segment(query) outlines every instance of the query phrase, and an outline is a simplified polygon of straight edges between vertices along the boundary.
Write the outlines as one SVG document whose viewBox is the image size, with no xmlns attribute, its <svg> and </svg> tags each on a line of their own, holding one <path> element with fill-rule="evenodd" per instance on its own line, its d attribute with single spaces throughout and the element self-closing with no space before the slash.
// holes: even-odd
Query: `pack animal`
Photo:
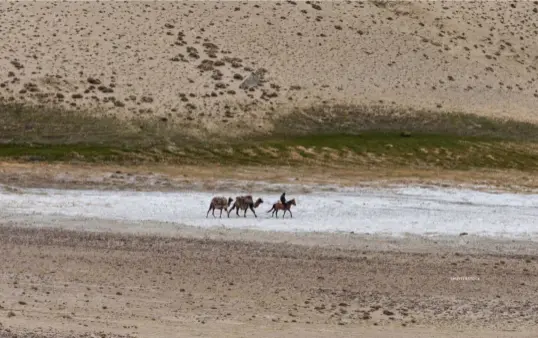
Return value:
<svg viewBox="0 0 538 338">
<path fill-rule="evenodd" d="M 233 200 L 230 196 L 227 200 L 226 197 L 222 197 L 216 196 L 218 197 L 213 197 L 210 203 L 210 205 L 206 215 L 206 219 L 207 218 L 209 213 L 212 209 L 212 213 L 213 217 L 217 217 L 214 214 L 215 209 L 220 209 L 220 214 L 219 218 L 221 218 L 223 209 L 227 212 L 229 210 L 227 210 L 230 205 L 233 201 Z"/>
<path fill-rule="evenodd" d="M 284 213 L 282 217 L 284 218 L 286 212 L 289 212 L 292 219 L 291 205 L 292 207 L 292 205 L 296 206 L 296 202 L 295 199 L 292 199 L 288 201 L 287 200 L 284 204 L 280 202 L 274 203 L 272 207 L 267 213 L 272 212 L 271 218 L 272 218 L 275 214 L 277 219 L 278 217 L 278 211 L 280 210 L 284 210 Z"/>
<path fill-rule="evenodd" d="M 253 198 L 250 194 L 245 196 L 237 196 L 233 205 L 228 212 L 228 217 L 231 212 L 235 209 L 236 209 L 236 215 L 239 216 L 239 210 L 243 210 L 244 212 L 244 217 L 246 217 L 246 213 L 249 208 L 252 211 L 256 218 L 257 218 L 257 216 L 254 209 L 258 207 L 259 205 L 263 203 L 263 199 L 259 198 L 254 202 Z"/>
</svg>

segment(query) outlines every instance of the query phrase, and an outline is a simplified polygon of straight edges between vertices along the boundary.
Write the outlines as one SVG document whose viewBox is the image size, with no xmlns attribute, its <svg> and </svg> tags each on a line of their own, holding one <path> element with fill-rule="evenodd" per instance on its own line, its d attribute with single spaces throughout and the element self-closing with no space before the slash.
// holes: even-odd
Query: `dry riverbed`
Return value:
<svg viewBox="0 0 538 338">
<path fill-rule="evenodd" d="M 538 323 L 538 304 L 534 299 L 538 286 L 538 247 L 532 242 L 495 241 L 491 239 L 463 237 L 436 239 L 413 238 L 393 239 L 374 236 L 322 235 L 302 235 L 249 232 L 187 229 L 172 237 L 138 236 L 123 234 L 77 232 L 55 229 L 26 228 L 21 221 L 17 226 L 5 224 L 0 228 L 0 272 L 0 326 L 5 337 L 87 337 L 98 333 L 102 336 L 163 337 L 189 337 L 198 336 L 241 337 L 253 334 L 260 337 L 293 336 L 347 336 L 361 332 L 373 337 L 428 337 L 432 336 L 451 337 L 458 332 L 482 338 L 508 330 L 511 337 L 531 337 Z"/>
</svg>

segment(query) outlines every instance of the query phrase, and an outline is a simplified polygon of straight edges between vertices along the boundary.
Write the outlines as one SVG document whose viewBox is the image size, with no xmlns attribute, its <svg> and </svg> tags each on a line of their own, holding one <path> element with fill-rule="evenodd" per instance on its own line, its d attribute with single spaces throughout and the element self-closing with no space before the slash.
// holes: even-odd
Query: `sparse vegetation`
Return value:
<svg viewBox="0 0 538 338">
<path fill-rule="evenodd" d="M 97 118 L 85 113 L 62 110 L 54 111 L 13 104 L 1 106 L 0 115 L 5 122 L 0 145 L 0 157 L 30 161 L 71 161 L 136 163 L 145 162 L 158 162 L 196 164 L 212 162 L 224 165 L 304 165 L 327 166 L 366 166 L 435 167 L 456 169 L 489 168 L 532 170 L 538 168 L 538 126 L 528 123 L 490 119 L 478 116 L 453 113 L 435 113 L 424 111 L 409 111 L 381 106 L 319 106 L 298 110 L 289 115 L 274 119 L 275 128 L 270 134 L 254 133 L 248 137 L 237 137 L 202 139 L 186 134 L 181 124 L 173 123 L 166 117 L 154 122 L 141 119 L 123 121 L 113 118 Z M 233 114 L 228 112 L 225 117 L 232 118 Z"/>
<path fill-rule="evenodd" d="M 329 194 L 340 186 L 387 186 L 400 185 L 470 186 L 482 191 L 536 192 L 538 161 L 537 1 L 529 2 L 414 2 L 379 0 L 330 2 L 289 0 L 273 2 L 45 2 L 3 2 L 3 60 L 0 64 L 0 181 L 6 218 L 0 227 L 2 283 L 0 337 L 126 337 L 168 334 L 180 325 L 183 333 L 233 335 L 244 329 L 261 337 L 273 335 L 311 335 L 325 327 L 342 336 L 379 327 L 389 336 L 404 325 L 414 331 L 417 323 L 423 335 L 441 330 L 447 337 L 468 327 L 475 334 L 505 331 L 513 336 L 536 327 L 536 247 L 531 241 L 489 240 L 479 234 L 477 225 L 457 230 L 456 241 L 434 235 L 448 218 L 431 212 L 432 200 L 424 201 L 418 209 L 406 203 L 356 201 L 356 231 L 325 234 L 326 226 L 310 236 L 229 229 L 189 228 L 182 203 L 170 205 L 147 194 L 144 202 L 153 214 L 172 213 L 181 226 L 146 220 L 133 227 L 128 223 L 57 214 L 57 209 L 77 205 L 101 214 L 85 197 L 83 204 L 48 191 L 37 191 L 39 204 L 36 210 L 25 187 L 166 191 L 263 194 L 269 203 L 283 190 L 298 201 L 298 218 L 308 223 L 281 227 L 293 232 L 315 226 L 307 219 L 346 213 L 337 197 L 330 203 L 316 203 L 311 193 L 319 189 Z M 422 238 L 411 236 L 400 242 L 377 235 L 382 228 L 417 229 L 410 217 L 391 223 L 387 219 L 403 208 L 428 224 L 428 234 Z M 512 205 L 480 207 L 480 197 L 472 205 L 452 204 L 470 224 L 490 209 L 502 215 L 504 207 L 520 210 L 522 222 L 534 215 Z M 164 232 L 174 236 L 145 236 L 51 229 L 47 226 L 121 231 Z M 31 211 L 45 210 L 41 198 L 55 202 L 41 222 Z M 480 276 L 481 283 L 447 281 L 455 276 Z M 98 206 L 117 210 L 116 193 Z M 522 232 L 514 219 L 504 230 Z"/>
</svg>

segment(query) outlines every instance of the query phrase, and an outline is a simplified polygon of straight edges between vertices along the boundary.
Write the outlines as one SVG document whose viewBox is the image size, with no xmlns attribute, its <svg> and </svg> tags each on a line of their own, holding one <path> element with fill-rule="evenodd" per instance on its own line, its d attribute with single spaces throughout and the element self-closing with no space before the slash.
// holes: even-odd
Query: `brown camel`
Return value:
<svg viewBox="0 0 538 338">
<path fill-rule="evenodd" d="M 227 209 L 233 201 L 231 197 L 227 199 L 224 197 L 213 197 L 213 199 L 211 200 L 209 208 L 207 212 L 206 217 L 207 218 L 210 211 L 213 210 L 213 217 L 217 217 L 214 214 L 215 209 L 220 209 L 220 214 L 219 218 L 221 218 L 223 208 L 226 212 L 228 210 Z"/>
<path fill-rule="evenodd" d="M 257 216 L 254 209 L 258 207 L 259 205 L 263 203 L 263 199 L 259 198 L 254 203 L 253 198 L 250 194 L 245 196 L 237 196 L 235 201 L 232 207 L 228 212 L 228 217 L 231 212 L 235 209 L 236 209 L 236 215 L 239 216 L 239 209 L 244 210 L 244 217 L 246 217 L 246 213 L 249 208 L 254 214 L 257 219 Z"/>
</svg>

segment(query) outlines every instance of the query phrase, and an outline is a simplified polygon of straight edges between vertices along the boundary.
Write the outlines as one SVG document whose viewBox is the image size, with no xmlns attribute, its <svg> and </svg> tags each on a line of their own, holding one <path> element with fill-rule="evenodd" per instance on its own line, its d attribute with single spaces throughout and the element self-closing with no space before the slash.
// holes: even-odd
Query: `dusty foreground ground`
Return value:
<svg viewBox="0 0 538 338">
<path fill-rule="evenodd" d="M 374 168 L 294 167 L 266 167 L 262 166 L 248 167 L 232 167 L 153 165 L 124 166 L 120 165 L 103 165 L 79 163 L 34 163 L 7 161 L 0 161 L 0 183 L 9 187 L 87 189 L 122 189 L 152 191 L 169 191 L 190 190 L 219 192 L 234 190 L 246 192 L 280 192 L 284 190 L 290 193 L 300 193 L 307 192 L 313 187 L 329 190 L 349 186 L 384 186 L 405 184 L 435 186 L 471 187 L 477 190 L 498 190 L 525 193 L 538 193 L 538 179 L 529 172 L 513 170 L 475 170 L 463 171 L 428 168 L 421 169 L 413 168 Z"/>
<path fill-rule="evenodd" d="M 23 2 L 5 1 L 1 3 L 3 46 L 0 56 L 0 97 L 7 101 L 32 102 L 85 110 L 94 108 L 125 118 L 141 116 L 158 122 L 162 118 L 189 126 L 184 129 L 228 134 L 271 130 L 270 118 L 276 114 L 284 114 L 295 108 L 321 104 L 370 104 L 381 100 L 388 105 L 409 106 L 430 110 L 459 111 L 536 121 L 535 107 L 538 97 L 536 86 L 537 24 L 538 2 L 489 1 L 483 2 L 449 1 L 372 1 L 307 2 L 303 1 L 220 1 L 119 2 L 113 1 Z"/>
<path fill-rule="evenodd" d="M 246 230 L 182 228 L 173 237 L 83 232 L 26 227 L 40 224 L 20 218 L 14 222 L 0 221 L 0 337 L 334 337 L 364 336 L 373 337 L 535 337 L 538 326 L 538 245 L 532 242 L 497 240 L 467 236 L 430 238 L 413 237 L 398 239 L 356 234 L 304 234 L 261 232 Z M 538 186 L 532 178 L 521 172 L 458 172 L 411 171 L 377 172 L 344 170 L 265 168 L 223 169 L 217 176 L 214 170 L 192 167 L 130 167 L 4 163 L 0 167 L 0 183 L 15 189 L 19 186 L 37 187 L 164 190 L 195 189 L 216 191 L 233 187 L 254 191 L 268 188 L 264 182 L 272 182 L 274 190 L 290 184 L 343 185 L 405 183 L 492 185 L 502 189 L 531 191 Z M 68 227 L 70 220 L 58 220 L 57 227 Z M 113 222 L 101 228 L 115 228 Z"/>
<path fill-rule="evenodd" d="M 291 234 L 251 233 L 240 241 L 236 231 L 202 232 L 195 230 L 166 238 L 98 233 L 69 232 L 64 230 L 22 228 L 3 225 L 0 231 L 0 337 L 195 337 L 343 337 L 354 336 L 387 337 L 492 337 L 534 337 L 538 323 L 538 302 L 535 296 L 538 289 L 538 247 L 533 243 L 505 242 L 465 237 L 432 240 L 411 238 L 398 240 L 350 235 L 313 235 L 300 238 Z M 453 280 L 452 277 L 469 277 L 473 280 Z"/>
</svg>

